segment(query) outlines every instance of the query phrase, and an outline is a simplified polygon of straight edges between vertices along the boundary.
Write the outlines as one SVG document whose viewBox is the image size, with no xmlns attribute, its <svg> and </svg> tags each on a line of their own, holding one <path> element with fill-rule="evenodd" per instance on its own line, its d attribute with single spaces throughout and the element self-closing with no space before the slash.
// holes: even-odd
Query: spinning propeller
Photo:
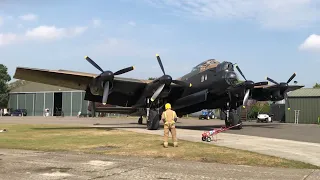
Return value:
<svg viewBox="0 0 320 180">
<path fill-rule="evenodd" d="M 288 110 L 290 110 L 290 105 L 288 100 L 287 99 L 288 96 L 286 90 L 287 90 L 289 85 L 288 85 L 293 79 L 296 75 L 296 73 L 293 73 L 291 77 L 286 81 L 288 82 L 283 82 L 279 83 L 272 79 L 268 77 L 266 77 L 266 81 L 267 80 L 277 85 L 274 86 L 279 87 L 281 93 L 282 92 L 283 92 L 284 98 L 287 103 L 288 101 Z"/>
<path fill-rule="evenodd" d="M 85 56 L 85 59 L 92 65 L 96 68 L 101 71 L 101 72 L 102 73 L 95 78 L 99 81 L 97 82 L 101 82 L 101 85 L 104 90 L 103 92 L 103 96 L 102 103 L 105 105 L 107 101 L 109 93 L 109 89 L 110 83 L 111 82 L 114 80 L 114 76 L 116 75 L 120 75 L 128 72 L 134 70 L 134 68 L 133 66 L 129 67 L 119 70 L 114 73 L 111 71 L 105 71 L 90 58 L 87 56 Z"/>
<path fill-rule="evenodd" d="M 172 80 L 172 78 L 171 76 L 166 74 L 161 60 L 159 55 L 157 53 L 156 55 L 157 59 L 161 69 L 164 75 L 154 81 L 155 82 L 159 82 L 160 84 L 160 86 L 158 88 L 154 93 L 151 98 L 151 101 L 154 101 L 162 91 L 164 89 L 165 85 L 171 85 L 169 84 L 174 83 L 184 87 L 191 87 L 192 85 L 193 84 L 182 81 L 176 80 Z"/>
<path fill-rule="evenodd" d="M 247 80 L 241 70 L 237 64 L 234 64 L 236 68 L 244 79 L 245 79 L 244 85 L 246 89 L 245 95 L 243 101 L 243 106 L 244 108 L 247 103 L 249 98 L 249 95 L 252 88 L 254 88 L 254 86 L 261 86 L 266 85 L 269 83 L 266 81 L 254 83 L 253 81 Z"/>
</svg>

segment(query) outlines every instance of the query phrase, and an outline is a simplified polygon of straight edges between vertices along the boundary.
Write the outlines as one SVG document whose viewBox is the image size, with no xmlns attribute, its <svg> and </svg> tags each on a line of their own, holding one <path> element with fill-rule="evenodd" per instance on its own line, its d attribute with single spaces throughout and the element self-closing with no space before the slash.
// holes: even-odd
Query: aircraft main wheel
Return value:
<svg viewBox="0 0 320 180">
<path fill-rule="evenodd" d="M 232 113 L 229 113 L 230 117 L 229 115 L 230 126 L 232 126 L 236 125 L 240 123 L 240 125 L 236 127 L 232 128 L 233 129 L 242 129 L 242 123 L 238 114 L 234 113 L 230 112 Z"/>
<path fill-rule="evenodd" d="M 160 125 L 160 115 L 156 112 L 158 111 L 152 110 L 149 111 L 149 116 L 147 122 L 147 129 L 150 130 L 158 130 Z"/>
<path fill-rule="evenodd" d="M 143 120 L 143 118 L 141 116 L 138 120 L 138 124 L 142 124 Z"/>
<path fill-rule="evenodd" d="M 208 115 L 206 119 L 209 120 L 210 118 Z"/>
<path fill-rule="evenodd" d="M 211 142 L 211 137 L 207 137 L 207 142 Z"/>
<path fill-rule="evenodd" d="M 206 137 L 202 137 L 202 141 L 206 141 Z"/>
</svg>

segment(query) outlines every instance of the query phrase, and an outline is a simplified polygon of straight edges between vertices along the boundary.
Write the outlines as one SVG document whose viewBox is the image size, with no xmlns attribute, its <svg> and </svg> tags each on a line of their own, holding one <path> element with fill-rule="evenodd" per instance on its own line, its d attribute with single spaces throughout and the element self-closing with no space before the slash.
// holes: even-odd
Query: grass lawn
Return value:
<svg viewBox="0 0 320 180">
<path fill-rule="evenodd" d="M 2 124 L 1 129 L 6 128 L 9 132 L 0 133 L 0 148 L 7 148 L 50 151 L 79 151 L 89 153 L 95 153 L 113 155 L 138 156 L 145 157 L 167 157 L 188 160 L 194 160 L 208 162 L 214 162 L 228 164 L 274 167 L 295 168 L 306 168 L 319 169 L 319 167 L 305 163 L 264 155 L 247 151 L 239 150 L 207 144 L 199 142 L 199 143 L 180 140 L 177 148 L 172 147 L 167 148 L 163 148 L 162 144 L 163 140 L 162 136 L 138 133 L 107 128 L 72 127 L 68 126 L 46 125 L 20 125 Z"/>
</svg>

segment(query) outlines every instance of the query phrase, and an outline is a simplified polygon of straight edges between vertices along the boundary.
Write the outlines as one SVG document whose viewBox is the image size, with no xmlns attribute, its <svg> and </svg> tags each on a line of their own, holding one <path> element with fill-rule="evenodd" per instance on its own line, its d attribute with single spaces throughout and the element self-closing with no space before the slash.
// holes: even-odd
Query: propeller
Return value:
<svg viewBox="0 0 320 180">
<path fill-rule="evenodd" d="M 192 85 L 191 83 L 183 82 L 185 81 L 176 80 L 172 80 L 172 78 L 171 76 L 166 74 L 160 57 L 157 53 L 156 55 L 157 59 L 160 67 L 163 73 L 163 77 L 162 75 L 159 79 L 155 80 L 155 82 L 160 82 L 160 86 L 157 89 L 152 96 L 150 100 L 153 101 L 157 98 L 162 91 L 166 85 L 171 85 L 169 84 L 174 83 L 184 87 L 191 87 Z"/>
<path fill-rule="evenodd" d="M 116 75 L 120 75 L 128 72 L 134 70 L 134 66 L 129 67 L 119 70 L 114 73 L 111 71 L 105 71 L 97 64 L 90 58 L 87 56 L 85 56 L 85 59 L 92 65 L 97 69 L 100 70 L 101 74 L 96 77 L 96 81 L 97 79 L 100 83 L 101 81 L 101 85 L 103 88 L 103 94 L 102 103 L 105 105 L 108 99 L 109 92 L 110 88 L 110 81 L 111 83 L 114 79 L 115 74 Z"/>
<path fill-rule="evenodd" d="M 283 94 L 285 100 L 288 104 L 288 110 L 290 110 L 290 105 L 288 100 L 288 96 L 286 90 L 287 90 L 289 85 L 288 84 L 295 78 L 296 74 L 297 73 L 293 73 L 289 79 L 288 78 L 287 82 L 283 82 L 279 83 L 276 81 L 268 77 L 266 77 L 267 80 L 275 84 L 276 84 L 277 88 L 278 86 L 281 92 L 282 90 Z"/>
<path fill-rule="evenodd" d="M 241 75 L 245 80 L 244 84 L 246 91 L 245 89 L 245 93 L 243 101 L 243 107 L 244 109 L 246 104 L 247 104 L 249 97 L 251 89 L 255 87 L 253 86 L 259 86 L 266 85 L 269 83 L 266 81 L 258 82 L 254 83 L 253 81 L 247 80 L 243 73 L 237 64 L 234 64 L 234 65 Z"/>
</svg>

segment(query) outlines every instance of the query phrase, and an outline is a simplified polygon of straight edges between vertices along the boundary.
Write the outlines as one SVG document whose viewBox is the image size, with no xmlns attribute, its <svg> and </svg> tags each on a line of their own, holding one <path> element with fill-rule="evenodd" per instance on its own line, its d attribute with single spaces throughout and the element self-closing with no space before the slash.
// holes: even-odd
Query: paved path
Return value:
<svg viewBox="0 0 320 180">
<path fill-rule="evenodd" d="M 0 149 L 0 180 L 19 180 L 23 179 L 42 180 L 64 179 L 73 180 L 91 180 L 96 179 L 119 180 L 125 180 L 129 179 L 136 180 L 157 180 L 161 179 L 176 180 L 211 179 L 224 180 L 228 179 L 237 180 L 304 180 L 320 180 L 320 170 L 290 169 L 268 168 L 244 166 L 230 165 L 189 161 L 182 161 L 166 159 L 139 158 L 99 155 L 59 152 L 46 152 L 19 150 Z"/>
</svg>

